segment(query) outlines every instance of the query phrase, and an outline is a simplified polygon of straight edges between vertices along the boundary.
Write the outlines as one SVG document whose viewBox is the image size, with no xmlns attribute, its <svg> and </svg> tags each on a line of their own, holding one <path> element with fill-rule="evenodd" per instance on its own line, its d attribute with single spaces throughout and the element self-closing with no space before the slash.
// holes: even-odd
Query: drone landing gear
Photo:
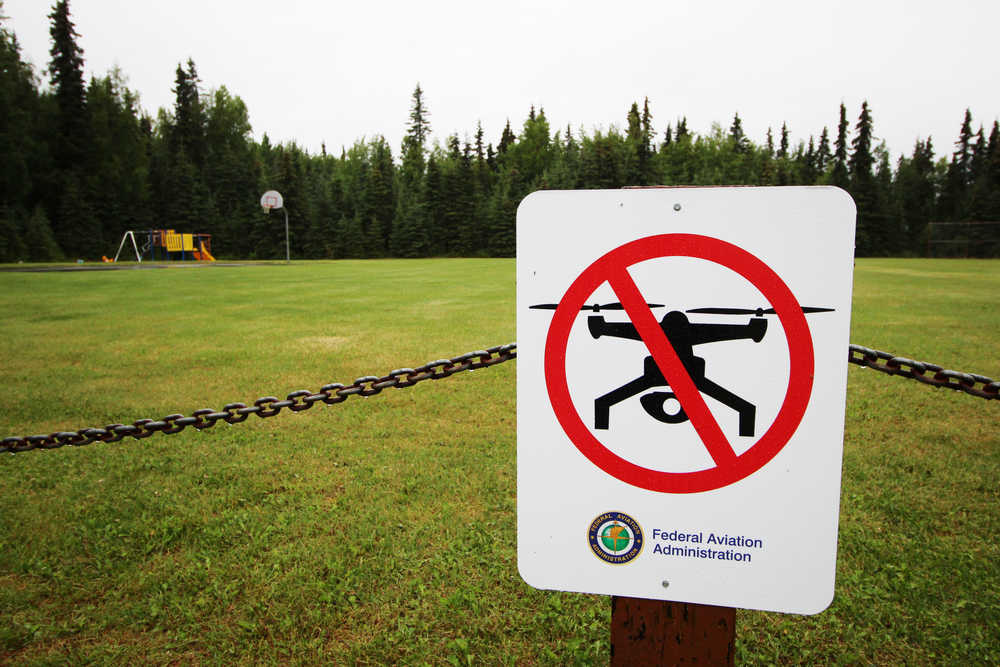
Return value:
<svg viewBox="0 0 1000 667">
<path fill-rule="evenodd" d="M 717 400 L 737 412 L 739 416 L 739 435 L 745 437 L 754 436 L 756 406 L 704 377 L 704 359 L 695 357 L 690 365 L 684 364 L 699 391 Z M 669 386 L 652 357 L 648 356 L 644 362 L 644 372 L 642 376 L 600 397 L 595 400 L 595 429 L 609 429 L 610 407 L 654 387 Z M 640 403 L 649 415 L 661 422 L 675 424 L 687 421 L 688 417 L 681 407 L 676 413 L 668 413 L 665 409 L 666 400 L 677 399 L 673 392 L 653 392 L 640 398 Z"/>
</svg>

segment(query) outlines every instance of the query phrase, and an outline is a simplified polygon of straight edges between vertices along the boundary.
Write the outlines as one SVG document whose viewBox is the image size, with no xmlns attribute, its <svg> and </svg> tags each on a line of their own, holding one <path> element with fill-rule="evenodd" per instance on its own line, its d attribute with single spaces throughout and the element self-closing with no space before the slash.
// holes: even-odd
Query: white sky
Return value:
<svg viewBox="0 0 1000 667">
<path fill-rule="evenodd" d="M 993 0 L 710 1 L 630 0 L 621 3 L 578 1 L 485 3 L 429 0 L 419 2 L 288 0 L 70 0 L 71 13 L 84 50 L 87 78 L 119 65 L 148 111 L 172 106 L 176 64 L 192 57 L 206 89 L 223 85 L 246 102 L 257 139 L 266 132 L 274 142 L 294 141 L 316 153 L 324 140 L 330 153 L 377 133 L 387 137 L 397 158 L 414 86 L 419 80 L 429 109 L 433 139 L 444 141 L 448 134 L 472 135 L 481 119 L 488 141 L 496 144 L 507 118 L 518 133 L 531 105 L 543 107 L 553 129 L 623 127 L 630 103 L 648 96 L 659 141 L 667 124 L 686 114 L 690 129 L 704 134 L 715 121 L 726 127 L 738 110 L 748 136 L 761 143 L 769 124 L 777 137 L 782 121 L 787 121 L 794 142 L 819 134 L 825 124 L 834 136 L 839 103 L 844 101 L 853 128 L 865 98 L 873 111 L 876 135 L 886 140 L 894 157 L 911 151 L 915 138 L 932 135 L 937 156 L 951 154 L 966 107 L 987 130 L 1000 115 L 1000 62 L 990 35 L 1000 20 L 1000 3 Z M 48 61 L 50 0 L 4 0 L 4 10 L 28 60 L 43 77 Z"/>
</svg>

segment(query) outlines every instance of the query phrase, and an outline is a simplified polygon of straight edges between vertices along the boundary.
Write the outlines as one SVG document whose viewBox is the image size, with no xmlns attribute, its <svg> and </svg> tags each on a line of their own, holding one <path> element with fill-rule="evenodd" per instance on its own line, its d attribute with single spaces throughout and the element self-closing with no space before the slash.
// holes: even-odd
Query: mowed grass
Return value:
<svg viewBox="0 0 1000 667">
<path fill-rule="evenodd" d="M 600 664 L 608 661 L 610 602 L 605 597 L 537 591 L 522 583 L 516 571 L 515 361 L 492 368 L 310 411 L 142 440 L 0 456 L 0 660 L 7 663 Z M 84 273 L 0 273 L 1 371 L 0 437 L 97 426 L 310 389 L 514 340 L 514 261 L 469 259 L 329 262 Z M 989 664 L 1000 657 L 1000 404 L 850 367 L 836 599 L 828 611 L 812 617 L 741 611 L 736 618 L 739 663 Z M 1000 379 L 1000 262 L 967 260 L 858 260 L 851 341 Z"/>
</svg>

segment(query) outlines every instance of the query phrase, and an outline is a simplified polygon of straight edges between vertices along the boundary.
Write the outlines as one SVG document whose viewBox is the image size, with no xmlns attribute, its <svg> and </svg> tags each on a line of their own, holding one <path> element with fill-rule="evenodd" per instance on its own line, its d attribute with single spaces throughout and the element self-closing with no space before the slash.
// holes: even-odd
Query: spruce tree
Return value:
<svg viewBox="0 0 1000 667">
<path fill-rule="evenodd" d="M 856 203 L 858 211 L 857 251 L 859 255 L 884 254 L 887 250 L 884 230 L 880 227 L 884 223 L 879 208 L 880 200 L 878 195 L 873 168 L 875 161 L 872 151 L 873 121 L 865 100 L 855 130 L 855 136 L 852 142 L 852 152 L 848 161 L 849 190 Z"/>
<path fill-rule="evenodd" d="M 779 146 L 776 156 L 776 179 L 777 185 L 782 186 L 789 185 L 791 181 L 790 171 L 789 156 L 788 152 L 789 148 L 789 133 L 786 122 L 783 122 L 781 132 Z"/>
<path fill-rule="evenodd" d="M 810 135 L 807 150 L 800 156 L 800 167 L 799 172 L 802 185 L 811 185 L 815 184 L 819 176 L 818 161 L 814 138 Z"/>
<path fill-rule="evenodd" d="M 423 92 L 418 83 L 413 92 L 407 132 L 402 142 L 396 210 L 389 241 L 390 253 L 397 256 L 414 257 L 428 254 L 428 234 L 425 202 L 422 197 L 422 190 L 425 168 L 426 143 L 430 133 L 427 110 L 423 101 Z"/>
<path fill-rule="evenodd" d="M 786 122 L 783 122 L 781 132 L 779 147 L 777 154 L 777 158 L 788 158 L 789 142 L 789 133 Z"/>
<path fill-rule="evenodd" d="M 678 121 L 675 133 L 675 141 L 679 143 L 685 140 L 690 140 L 690 134 L 687 127 L 687 120 L 685 116 Z"/>
<path fill-rule="evenodd" d="M 970 170 L 972 155 L 972 117 L 970 109 L 966 109 L 958 140 L 955 144 L 956 148 L 952 155 L 952 159 L 948 166 L 939 201 L 939 214 L 944 220 L 955 221 L 965 220 L 966 215 L 966 201 L 970 180 Z"/>
<path fill-rule="evenodd" d="M 425 210 L 429 255 L 442 255 L 447 252 L 448 238 L 445 217 L 446 196 L 443 191 L 444 180 L 437 153 L 432 152 L 428 160 L 426 174 L 423 185 L 422 198 L 426 206 Z"/>
<path fill-rule="evenodd" d="M 934 217 L 935 201 L 935 182 L 934 153 L 930 136 L 925 142 L 917 138 L 911 158 L 900 158 L 896 173 L 895 188 L 898 205 L 899 227 L 901 233 L 906 240 L 906 249 L 915 253 L 921 252 L 926 248 L 927 238 L 927 224 Z"/>
<path fill-rule="evenodd" d="M 31 67 L 21 59 L 20 47 L 15 35 L 4 27 L 0 15 L 0 157 L 0 217 L 0 221 L 6 220 L 6 209 L 15 206 L 27 208 L 31 202 L 42 196 L 41 190 L 50 171 L 49 166 L 44 164 L 48 158 L 43 142 L 39 141 L 41 104 L 36 80 Z"/>
<path fill-rule="evenodd" d="M 24 261 L 27 257 L 26 249 L 21 237 L 19 226 L 16 222 L 16 217 L 22 216 L 23 212 L 12 207 L 0 207 L 0 262 L 15 262 Z"/>
<path fill-rule="evenodd" d="M 508 118 L 497 147 L 497 157 L 504 156 L 510 147 L 516 142 L 516 137 L 512 131 L 510 126 L 510 122 Z"/>
<path fill-rule="evenodd" d="M 817 149 L 816 156 L 816 168 L 820 174 L 824 174 L 829 166 L 832 156 L 830 149 L 829 139 L 827 127 L 824 126 Z"/>
<path fill-rule="evenodd" d="M 737 112 L 735 114 L 729 130 L 729 138 L 735 151 L 739 153 L 745 152 L 747 148 L 747 142 L 744 131 L 742 127 L 742 122 Z"/>
<path fill-rule="evenodd" d="M 87 140 L 89 136 L 86 109 L 85 86 L 83 72 L 83 50 L 77 43 L 78 34 L 70 17 L 69 0 L 58 0 L 48 17 L 51 21 L 50 34 L 53 43 L 50 50 L 51 60 L 49 66 L 50 81 L 57 106 L 57 118 L 58 135 L 53 152 L 57 167 L 63 170 L 82 166 L 88 156 Z"/>
<path fill-rule="evenodd" d="M 644 185 L 642 177 L 640 161 L 640 145 L 643 141 L 641 123 L 637 102 L 633 102 L 627 115 L 627 132 L 626 136 L 630 151 L 629 158 L 626 164 L 626 183 L 630 185 Z"/>
<path fill-rule="evenodd" d="M 994 121 L 990 134 L 987 146 L 987 158 L 982 181 L 988 192 L 984 206 L 983 217 L 987 220 L 1000 220 L 1000 123 Z"/>
<path fill-rule="evenodd" d="M 27 221 L 23 236 L 23 241 L 29 260 L 36 262 L 42 262 L 55 261 L 63 259 L 63 255 L 55 240 L 47 217 L 41 206 L 36 206 L 32 214 Z"/>
<path fill-rule="evenodd" d="M 652 124 L 652 115 L 650 110 L 648 97 L 645 97 L 641 120 L 641 139 L 639 155 L 640 169 L 643 185 L 650 185 L 656 183 L 658 180 L 655 173 L 653 137 L 654 137 L 654 132 Z"/>
<path fill-rule="evenodd" d="M 71 19 L 68 0 L 59 0 L 49 13 L 51 41 L 49 71 L 56 111 L 55 132 L 51 147 L 56 172 L 51 179 L 52 191 L 47 194 L 55 237 L 60 247 L 70 255 L 91 257 L 100 250 L 103 243 L 100 224 L 93 212 L 92 202 L 94 197 L 88 186 L 90 162 L 93 157 L 83 74 L 83 51 L 77 43 L 78 34 Z"/>
<path fill-rule="evenodd" d="M 850 187 L 850 177 L 847 165 L 847 136 L 848 124 L 846 116 L 846 107 L 842 102 L 840 105 L 840 115 L 838 123 L 838 131 L 833 158 L 834 162 L 831 174 L 831 182 L 834 186 L 842 188 L 846 190 Z"/>
<path fill-rule="evenodd" d="M 969 188 L 967 196 L 966 215 L 969 219 L 975 221 L 996 220 L 997 209 L 995 205 L 997 201 L 997 193 L 990 170 L 992 160 L 996 152 L 997 135 L 995 123 L 994 130 L 988 143 L 985 137 L 984 130 L 980 125 L 972 151 L 970 163 Z"/>
<path fill-rule="evenodd" d="M 379 257 L 385 256 L 388 249 L 388 241 L 392 234 L 393 217 L 396 210 L 395 169 L 391 154 L 391 149 L 383 137 L 379 136 L 371 142 L 364 208 L 368 215 L 368 226 L 365 231 L 368 242 L 367 246 L 368 256 Z"/>
<path fill-rule="evenodd" d="M 205 133 L 206 125 L 205 110 L 200 97 L 199 85 L 200 81 L 193 60 L 188 58 L 186 71 L 179 63 L 176 70 L 174 93 L 175 93 L 174 122 L 171 135 L 172 145 L 175 151 L 183 149 L 196 167 L 200 169 L 204 166 L 205 154 Z"/>
</svg>

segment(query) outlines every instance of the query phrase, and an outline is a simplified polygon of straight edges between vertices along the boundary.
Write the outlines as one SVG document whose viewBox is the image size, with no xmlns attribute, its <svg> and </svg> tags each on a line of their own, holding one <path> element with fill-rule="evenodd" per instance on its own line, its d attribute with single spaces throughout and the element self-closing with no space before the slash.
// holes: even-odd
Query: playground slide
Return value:
<svg viewBox="0 0 1000 667">
<path fill-rule="evenodd" d="M 200 249 L 193 251 L 193 255 L 196 260 L 203 261 L 216 261 L 214 257 L 205 248 L 203 243 L 199 243 Z"/>
</svg>

